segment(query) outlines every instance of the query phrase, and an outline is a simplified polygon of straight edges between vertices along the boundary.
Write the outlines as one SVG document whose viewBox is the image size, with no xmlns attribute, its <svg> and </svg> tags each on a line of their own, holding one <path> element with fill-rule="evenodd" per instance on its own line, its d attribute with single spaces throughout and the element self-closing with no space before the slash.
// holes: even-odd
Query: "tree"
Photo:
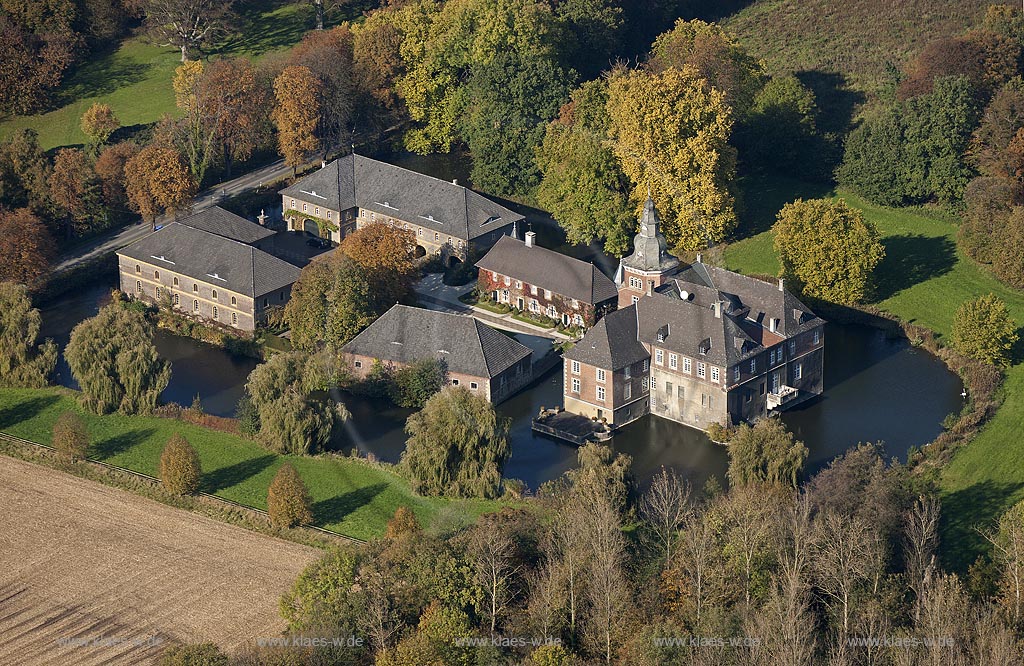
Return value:
<svg viewBox="0 0 1024 666">
<path fill-rule="evenodd" d="M 268 142 L 272 133 L 272 124 L 270 119 L 271 87 L 251 61 L 245 58 L 232 58 L 213 61 L 206 66 L 195 90 L 197 107 L 206 110 L 207 116 L 216 120 L 214 138 L 220 158 L 224 161 L 226 175 L 230 178 L 233 162 L 250 158 L 255 150 Z"/>
<path fill-rule="evenodd" d="M 728 443 L 729 466 L 728 477 L 731 485 L 765 484 L 797 486 L 797 478 L 808 455 L 808 448 L 801 442 L 796 440 L 779 418 L 763 418 L 753 426 L 741 424 Z"/>
<path fill-rule="evenodd" d="M 684 523 L 692 509 L 690 502 L 690 486 L 673 471 L 662 467 L 652 481 L 646 493 L 641 497 L 640 512 L 651 534 L 652 540 L 661 555 L 663 566 L 667 567 L 671 565 L 679 530 Z"/>
<path fill-rule="evenodd" d="M 397 370 L 393 376 L 392 399 L 397 405 L 407 408 L 422 409 L 427 400 L 448 384 L 447 364 L 442 360 L 429 358 L 421 360 Z"/>
<path fill-rule="evenodd" d="M 970 156 L 984 175 L 1019 181 L 1024 175 L 1019 155 L 1011 149 L 1011 144 L 1024 126 L 1024 80 L 1016 76 L 995 93 L 982 114 L 977 128 L 973 134 L 970 147 Z"/>
<path fill-rule="evenodd" d="M 192 177 L 197 186 L 202 185 L 208 168 L 214 157 L 216 146 L 215 142 L 220 121 L 218 114 L 227 110 L 222 107 L 205 105 L 198 93 L 204 70 L 202 61 L 185 61 L 176 69 L 173 81 L 177 107 L 182 113 L 182 117 L 175 121 L 167 119 L 173 130 L 175 142 L 187 160 Z"/>
<path fill-rule="evenodd" d="M 279 469 L 269 487 L 267 498 L 268 513 L 273 526 L 281 528 L 287 528 L 309 524 L 313 522 L 312 503 L 311 498 L 305 485 L 294 468 L 290 463 L 285 463 Z"/>
<path fill-rule="evenodd" d="M 280 601 L 281 615 L 292 631 L 320 630 L 341 627 L 350 621 L 351 616 L 359 612 L 352 600 L 352 589 L 356 581 L 356 569 L 360 559 L 347 549 L 332 548 L 304 569 L 289 591 L 284 594 Z"/>
<path fill-rule="evenodd" d="M 536 150 L 536 162 L 541 174 L 537 195 L 538 202 L 549 211 L 565 232 L 569 241 L 578 244 L 588 244 L 596 239 L 603 240 L 605 252 L 621 257 L 630 247 L 631 235 L 635 230 L 636 219 L 629 201 L 629 180 L 623 172 L 608 140 L 607 83 L 600 79 L 587 82 L 573 92 L 570 101 L 562 107 L 557 118 L 546 126 L 543 140 Z"/>
<path fill-rule="evenodd" d="M 369 295 L 372 310 L 380 315 L 397 302 L 410 302 L 413 295 L 413 284 L 421 272 L 415 258 L 416 239 L 412 231 L 383 223 L 371 223 L 347 235 L 340 244 L 338 250 L 353 261 L 362 271 L 366 281 L 374 286 Z"/>
<path fill-rule="evenodd" d="M 388 521 L 384 537 L 386 539 L 397 539 L 405 536 L 419 533 L 422 529 L 412 510 L 405 506 L 399 506 L 396 510 L 392 518 Z"/>
<path fill-rule="evenodd" d="M 74 232 L 78 235 L 105 227 L 108 220 L 103 204 L 102 189 L 101 184 L 84 152 L 73 148 L 65 148 L 57 151 L 50 179 L 50 195 L 52 200 L 64 213 L 67 223 L 67 234 L 69 238 Z"/>
<path fill-rule="evenodd" d="M 356 107 L 360 103 L 356 91 L 353 56 L 353 34 L 346 24 L 327 31 L 320 30 L 308 33 L 303 38 L 292 50 L 289 59 L 289 65 L 306 67 L 319 81 L 316 91 L 318 97 L 313 106 L 321 112 L 317 124 L 317 133 L 325 152 L 333 147 L 349 144 L 351 137 L 350 131 Z"/>
<path fill-rule="evenodd" d="M 57 348 L 51 339 L 37 345 L 41 322 L 41 312 L 32 306 L 27 287 L 13 282 L 0 282 L 0 385 L 7 387 L 41 388 L 47 385 L 57 362 Z"/>
<path fill-rule="evenodd" d="M 902 542 L 908 586 L 915 594 L 915 620 L 919 618 L 927 586 L 936 571 L 936 554 L 938 543 L 940 504 L 934 496 L 921 496 L 904 515 L 904 528 Z"/>
<path fill-rule="evenodd" d="M 0 210 L 0 281 L 21 283 L 31 289 L 35 289 L 41 286 L 49 270 L 50 264 L 56 254 L 54 242 L 48 230 L 34 213 L 26 207 L 10 211 Z"/>
<path fill-rule="evenodd" d="M 653 45 L 648 65 L 652 71 L 661 72 L 669 68 L 681 70 L 688 66 L 695 68 L 699 76 L 725 95 L 725 101 L 740 118 L 744 117 L 752 104 L 755 95 L 764 83 L 766 76 L 759 62 L 743 50 L 731 35 L 727 34 L 719 25 L 695 19 L 690 21 L 679 19 L 672 30 L 658 36 Z"/>
<path fill-rule="evenodd" d="M 962 303 L 955 314 L 951 338 L 952 347 L 962 354 L 989 364 L 1002 367 L 1009 365 L 1013 348 L 1019 338 L 1016 323 L 1010 317 L 1005 303 L 992 293 Z"/>
<path fill-rule="evenodd" d="M 907 72 L 897 91 L 899 99 L 907 99 L 929 93 L 933 90 L 936 80 L 943 77 L 964 76 L 981 96 L 986 96 L 993 89 L 998 87 L 1015 75 L 1022 48 L 1012 40 L 986 29 L 978 29 L 961 36 L 939 38 L 927 44 L 907 68 Z"/>
<path fill-rule="evenodd" d="M 335 355 L 340 353 L 341 347 L 353 338 L 374 320 L 379 312 L 374 310 L 369 282 L 363 269 L 344 254 L 337 252 L 312 262 L 302 269 L 299 278 L 293 286 L 290 300 L 285 307 L 284 315 L 292 330 L 292 343 L 295 348 L 308 351 L 322 348 Z"/>
<path fill-rule="evenodd" d="M 540 180 L 535 161 L 535 152 L 544 137 L 545 124 L 555 116 L 568 95 L 571 78 L 549 55 L 520 55 L 512 52 L 498 54 L 491 62 L 474 67 L 466 86 L 466 107 L 462 116 L 460 133 L 469 147 L 472 158 L 471 178 L 474 184 L 486 191 L 505 196 L 523 196 L 529 194 Z"/>
<path fill-rule="evenodd" d="M 794 75 L 771 78 L 756 94 L 747 116 L 737 127 L 736 138 L 741 158 L 753 167 L 770 171 L 782 170 L 792 174 L 811 174 L 825 177 L 825 163 L 823 159 L 826 148 L 817 130 L 818 107 L 814 93 Z"/>
<path fill-rule="evenodd" d="M 1000 603 L 1009 620 L 1010 627 L 1019 631 L 1024 621 L 1024 502 L 1019 502 L 1000 517 L 997 530 L 992 533 L 982 533 L 993 546 L 995 558 L 999 565 L 1002 573 Z"/>
<path fill-rule="evenodd" d="M 500 618 L 508 614 L 515 592 L 515 581 L 521 570 L 518 560 L 517 546 L 509 525 L 501 520 L 490 520 L 485 515 L 472 530 L 468 540 L 468 552 L 474 567 L 477 580 L 484 593 L 485 612 L 489 620 L 489 629 L 492 636 L 496 632 Z"/>
<path fill-rule="evenodd" d="M 709 86 L 694 67 L 688 66 L 681 70 L 670 68 L 657 74 L 640 71 L 618 72 L 610 79 L 608 106 L 614 151 L 634 186 L 632 199 L 639 209 L 649 191 L 663 217 L 665 236 L 677 252 L 698 250 L 723 240 L 734 227 L 736 220 L 728 187 L 735 170 L 735 151 L 728 143 L 733 123 L 732 114 L 723 93 Z"/>
<path fill-rule="evenodd" d="M 246 384 L 246 393 L 258 415 L 259 427 L 258 434 L 260 441 L 273 450 L 282 453 L 302 454 L 314 452 L 324 447 L 330 439 L 336 417 L 345 418 L 347 414 L 340 404 L 334 409 L 325 397 L 314 394 L 315 390 L 325 388 L 316 384 L 316 377 L 310 366 L 317 361 L 297 352 L 278 353 L 252 370 Z"/>
<path fill-rule="evenodd" d="M 59 86 L 67 69 L 74 63 L 79 40 L 70 29 L 35 33 L 20 25 L 5 12 L 0 14 L 0 111 L 7 113 L 27 114 L 40 110 L 52 99 L 52 91 Z"/>
<path fill-rule="evenodd" d="M 49 207 L 49 192 L 50 162 L 38 142 L 38 135 L 33 129 L 24 129 L 14 134 L 6 141 L 0 144 L 0 194 L 5 202 L 5 206 L 10 208 L 29 207 L 36 215 L 45 215 Z"/>
<path fill-rule="evenodd" d="M 620 515 L 626 511 L 632 489 L 631 467 L 632 459 L 629 455 L 622 453 L 615 453 L 610 446 L 594 442 L 589 442 L 579 448 L 577 453 L 578 467 L 568 472 L 567 477 L 572 484 L 572 494 L 578 498 L 584 498 L 584 503 L 588 503 L 590 498 L 600 496 L 606 498 Z"/>
<path fill-rule="evenodd" d="M 199 490 L 201 475 L 201 468 L 198 455 L 193 446 L 181 434 L 175 433 L 169 440 L 162 451 L 160 459 L 160 477 L 163 487 L 169 492 L 179 495 L 191 495 Z"/>
<path fill-rule="evenodd" d="M 490 402 L 461 386 L 449 386 L 430 398 L 421 410 L 409 417 L 406 427 L 408 438 L 406 448 L 402 455 L 401 465 L 409 477 L 415 491 L 423 494 L 462 497 L 496 497 L 501 481 L 501 471 L 510 454 L 507 436 L 508 418 L 499 418 Z"/>
<path fill-rule="evenodd" d="M 864 300 L 870 293 L 873 271 L 886 254 L 875 226 L 842 200 L 834 201 L 828 199 L 806 200 L 799 199 L 783 207 L 773 228 L 775 249 L 781 264 L 780 274 L 805 296 L 825 301 L 847 305 L 855 304 Z"/>
<path fill-rule="evenodd" d="M 142 5 L 146 18 L 146 24 L 150 31 L 157 39 L 162 41 L 162 46 L 173 46 L 181 50 L 181 63 L 198 58 L 204 46 L 214 41 L 224 33 L 231 0 L 142 0 Z"/>
<path fill-rule="evenodd" d="M 82 321 L 72 330 L 69 342 L 65 350 L 65 357 L 82 392 L 81 402 L 90 411 L 101 414 L 117 411 L 123 414 L 148 413 L 155 407 L 160 395 L 170 381 L 171 368 L 167 361 L 160 358 L 153 342 L 153 328 L 141 313 L 116 302 L 102 308 L 95 317 Z"/>
<path fill-rule="evenodd" d="M 81 116 L 81 130 L 89 140 L 89 145 L 94 154 L 106 143 L 110 137 L 121 125 L 119 121 L 109 105 L 96 102 Z"/>
<path fill-rule="evenodd" d="M 105 205 L 112 218 L 123 218 L 128 211 L 128 200 L 126 188 L 125 171 L 127 163 L 140 152 L 140 146 L 128 140 L 106 147 L 99 155 L 94 166 L 95 172 L 100 181 Z"/>
<path fill-rule="evenodd" d="M 222 653 L 214 643 L 202 643 L 190 645 L 174 645 L 168 648 L 161 657 L 158 666 L 228 666 L 229 662 L 228 657 Z"/>
<path fill-rule="evenodd" d="M 52 434 L 52 445 L 60 453 L 73 460 L 86 459 L 90 444 L 90 440 L 86 426 L 82 418 L 72 411 L 64 411 L 58 418 L 53 427 Z"/>
<path fill-rule="evenodd" d="M 196 190 L 196 183 L 180 153 L 175 148 L 151 144 L 142 149 L 126 163 L 124 169 L 126 194 L 131 207 L 155 227 L 155 220 L 161 214 L 167 212 L 176 212 L 189 206 Z"/>
<path fill-rule="evenodd" d="M 626 543 L 617 509 L 607 497 L 599 496 L 591 506 L 590 519 L 586 521 L 585 536 L 590 552 L 587 569 L 588 584 L 586 588 L 589 610 L 586 625 L 586 635 L 590 643 L 595 646 L 606 663 L 610 664 L 617 645 L 621 644 L 630 618 L 631 603 L 630 592 L 623 566 L 626 554 Z"/>
<path fill-rule="evenodd" d="M 320 143 L 317 137 L 317 126 L 322 113 L 318 103 L 321 83 L 307 67 L 295 65 L 285 68 L 274 81 L 275 104 L 272 117 L 278 131 L 279 152 L 284 158 L 287 165 L 292 167 L 294 173 L 298 167 L 302 166 L 307 156 L 320 148 Z"/>
</svg>

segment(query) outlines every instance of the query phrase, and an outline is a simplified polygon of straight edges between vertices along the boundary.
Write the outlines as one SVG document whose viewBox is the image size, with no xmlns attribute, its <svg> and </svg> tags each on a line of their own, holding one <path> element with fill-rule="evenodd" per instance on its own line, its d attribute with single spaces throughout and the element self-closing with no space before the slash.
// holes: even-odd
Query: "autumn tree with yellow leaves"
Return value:
<svg viewBox="0 0 1024 666">
<path fill-rule="evenodd" d="M 321 116 L 317 101 L 320 97 L 319 91 L 321 84 L 318 78 L 306 66 L 294 65 L 285 68 L 274 82 L 274 91 L 276 102 L 272 116 L 278 131 L 279 152 L 284 158 L 287 165 L 293 167 L 293 172 L 305 162 L 306 156 L 321 148 L 317 132 L 318 120 Z"/>
<path fill-rule="evenodd" d="M 145 147 L 126 163 L 124 170 L 125 174 L 125 187 L 130 206 L 147 221 L 154 225 L 156 217 L 163 213 L 179 211 L 187 207 L 195 195 L 196 185 L 187 165 L 179 152 L 173 147 L 155 144 Z"/>
</svg>

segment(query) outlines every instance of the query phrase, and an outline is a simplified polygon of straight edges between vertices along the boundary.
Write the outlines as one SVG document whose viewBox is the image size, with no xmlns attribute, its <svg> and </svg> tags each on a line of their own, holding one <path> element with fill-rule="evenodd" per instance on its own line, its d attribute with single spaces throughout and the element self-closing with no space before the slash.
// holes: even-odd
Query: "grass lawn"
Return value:
<svg viewBox="0 0 1024 666">
<path fill-rule="evenodd" d="M 125 39 L 114 51 L 92 55 L 92 60 L 79 65 L 56 94 L 56 108 L 44 114 L 6 118 L 0 124 L 0 140 L 25 127 L 38 131 L 41 146 L 47 150 L 58 146 L 82 144 L 86 140 L 80 129 L 80 117 L 95 101 L 109 104 L 124 127 L 154 123 L 164 114 L 177 112 L 171 82 L 175 69 L 180 63 L 180 51 L 172 47 L 160 47 L 143 35 Z M 303 34 L 314 25 L 309 4 L 285 0 L 255 0 L 237 5 L 242 23 L 237 36 L 226 40 L 213 55 L 257 57 L 287 48 L 300 40 Z"/>
<path fill-rule="evenodd" d="M 888 254 L 878 269 L 880 289 L 875 304 L 905 320 L 933 329 L 941 337 L 949 335 L 956 308 L 964 301 L 992 291 L 1005 301 L 1018 324 L 1024 324 L 1024 295 L 1002 285 L 958 252 L 955 244 L 956 224 L 952 218 L 940 213 L 918 209 L 893 209 L 872 205 L 849 192 L 832 193 L 858 209 L 879 228 Z M 1004 389 L 1005 401 L 997 413 L 975 440 L 961 450 L 941 473 L 940 483 L 943 500 L 943 549 L 947 564 L 962 572 L 986 548 L 974 526 L 990 526 L 1003 511 L 1024 498 L 1024 388 L 1024 362 L 1010 367 Z M 778 194 L 794 184 L 783 181 L 752 181 L 747 184 L 745 200 L 752 204 L 743 217 L 744 228 L 759 232 L 725 248 L 726 267 L 746 273 L 777 273 L 778 265 L 767 223 L 781 206 Z"/>
<path fill-rule="evenodd" d="M 316 525 L 355 538 L 367 539 L 382 534 L 387 521 L 399 506 L 410 507 L 425 526 L 442 512 L 470 518 L 499 507 L 499 503 L 481 500 L 450 500 L 420 497 L 413 493 L 406 482 L 395 474 L 361 462 L 344 459 L 277 455 L 245 439 L 178 421 L 154 417 L 87 414 L 79 408 L 73 392 L 59 388 L 42 389 L 0 389 L 0 430 L 15 436 L 45 444 L 50 444 L 53 424 L 62 412 L 71 409 L 81 414 L 86 421 L 93 445 L 91 458 L 158 477 L 160 452 L 174 432 L 180 432 L 197 449 L 203 471 L 202 490 L 255 508 L 266 509 L 267 488 L 280 465 L 287 459 L 293 464 L 308 487 L 313 499 Z"/>
</svg>

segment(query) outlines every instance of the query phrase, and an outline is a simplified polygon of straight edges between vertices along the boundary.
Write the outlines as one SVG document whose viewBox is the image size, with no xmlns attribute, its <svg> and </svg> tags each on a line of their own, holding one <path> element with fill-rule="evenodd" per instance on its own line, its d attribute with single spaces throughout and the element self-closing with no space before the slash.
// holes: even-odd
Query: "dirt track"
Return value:
<svg viewBox="0 0 1024 666">
<path fill-rule="evenodd" d="M 277 635 L 283 628 L 278 612 L 278 598 L 318 551 L 304 546 L 267 537 L 60 472 L 0 455 L 0 664 L 150 664 L 170 642 L 212 641 L 229 650 L 249 644 L 257 637 Z"/>
</svg>

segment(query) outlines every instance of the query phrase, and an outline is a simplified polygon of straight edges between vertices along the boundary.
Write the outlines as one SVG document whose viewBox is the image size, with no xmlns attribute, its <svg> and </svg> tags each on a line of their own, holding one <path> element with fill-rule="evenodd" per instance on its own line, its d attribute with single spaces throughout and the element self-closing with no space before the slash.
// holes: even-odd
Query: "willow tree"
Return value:
<svg viewBox="0 0 1024 666">
<path fill-rule="evenodd" d="M 507 438 L 509 419 L 499 417 L 490 402 L 469 392 L 467 388 L 451 386 L 444 389 L 429 399 L 422 410 L 409 417 L 406 428 L 409 436 L 401 464 L 410 477 L 414 490 L 427 495 L 445 495 L 465 497 L 495 497 L 500 487 L 502 469 L 511 454 Z"/>
<path fill-rule="evenodd" d="M 41 321 L 40 311 L 32 307 L 27 287 L 13 282 L 1 282 L 0 287 L 0 385 L 7 387 L 39 388 L 47 385 L 57 359 L 57 346 L 50 340 L 37 344 Z"/>
<path fill-rule="evenodd" d="M 65 357 L 82 392 L 81 400 L 84 407 L 96 413 L 102 414 L 116 411 L 125 414 L 147 413 L 156 407 L 159 396 L 169 383 L 171 372 L 170 364 L 160 357 L 153 342 L 153 327 L 140 312 L 129 309 L 117 302 L 103 307 L 97 315 L 78 324 L 73 330 L 65 352 Z"/>
<path fill-rule="evenodd" d="M 711 87 L 693 66 L 687 65 L 680 69 L 670 68 L 658 73 L 618 70 L 610 78 L 607 104 L 614 152 L 633 185 L 633 200 L 639 212 L 649 191 L 662 215 L 666 237 L 677 251 L 692 251 L 723 240 L 735 226 L 734 200 L 727 187 L 735 174 L 736 153 L 728 143 L 733 125 L 733 115 L 723 93 Z"/>
</svg>

